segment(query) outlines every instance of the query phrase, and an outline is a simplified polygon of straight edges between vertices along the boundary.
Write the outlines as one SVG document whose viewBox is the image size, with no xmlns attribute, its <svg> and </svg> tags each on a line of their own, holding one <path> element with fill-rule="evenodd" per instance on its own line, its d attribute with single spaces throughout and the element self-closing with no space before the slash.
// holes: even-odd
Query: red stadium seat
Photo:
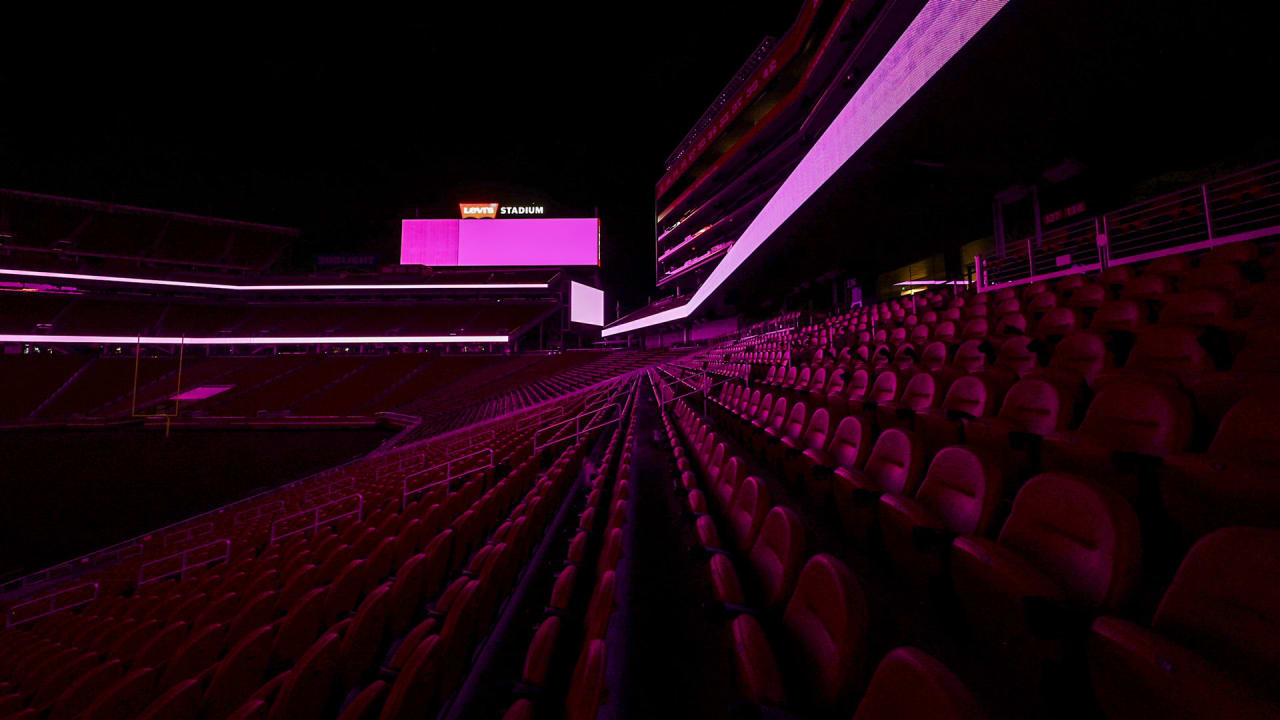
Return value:
<svg viewBox="0 0 1280 720">
<path fill-rule="evenodd" d="M 1199 718 L 1276 718 L 1280 702 L 1277 692 L 1277 671 L 1280 661 L 1280 531 L 1237 527 L 1218 530 L 1200 540 L 1187 554 L 1157 610 L 1149 629 L 1119 617 L 1103 617 L 1094 621 L 1089 639 L 1089 661 L 1095 694 L 1108 717 L 1118 719 L 1160 717 Z"/>
<path fill-rule="evenodd" d="M 1001 474 L 970 447 L 954 446 L 942 450 L 934 457 L 915 497 L 887 493 L 879 498 L 878 518 L 882 539 L 895 568 L 901 574 L 914 580 L 926 580 L 941 574 L 947 543 L 956 535 L 985 536 L 992 524 L 1002 489 Z"/>
<path fill-rule="evenodd" d="M 1045 473 L 1029 480 L 1017 495 L 1008 518 L 996 541 L 974 536 L 957 537 L 951 547 L 951 570 L 954 586 L 965 615 L 977 636 L 997 646 L 1011 666 L 1024 669 L 1036 682 L 1044 661 L 1060 657 L 1062 639 L 1053 634 L 1071 630 L 1063 616 L 1070 612 L 1087 613 L 1103 612 L 1125 606 L 1135 587 L 1139 571 L 1140 543 L 1138 520 L 1132 508 L 1117 493 L 1079 477 L 1060 473 Z"/>
<path fill-rule="evenodd" d="M 762 602 L 769 607 L 781 607 L 792 590 L 805 553 L 805 534 L 803 524 L 798 515 L 785 507 L 774 507 L 767 513 L 755 542 L 748 554 L 748 560 L 762 593 Z"/>
<path fill-rule="evenodd" d="M 1177 455 L 1166 459 L 1159 473 L 1164 506 L 1176 525 L 1186 538 L 1198 538 L 1215 529 L 1232 525 L 1252 525 L 1260 527 L 1276 527 L 1280 522 L 1280 460 L 1280 410 L 1274 401 L 1260 397 L 1250 397 L 1240 401 L 1227 413 L 1206 453 L 1202 455 Z"/>
<path fill-rule="evenodd" d="M 1085 417 L 1077 431 L 1053 433 L 1044 438 L 1042 467 L 1079 473 L 1106 483 L 1130 498 L 1136 497 L 1141 476 L 1148 471 L 1152 458 L 1161 458 L 1184 452 L 1191 438 L 1192 413 L 1189 399 L 1176 389 L 1130 381 L 1116 381 L 1103 388 L 1090 404 Z"/>
<path fill-rule="evenodd" d="M 922 651 L 912 647 L 900 647 L 887 654 L 877 667 L 852 720 L 983 720 L 986 716 L 975 697 L 948 669 L 935 659 Z"/>
</svg>

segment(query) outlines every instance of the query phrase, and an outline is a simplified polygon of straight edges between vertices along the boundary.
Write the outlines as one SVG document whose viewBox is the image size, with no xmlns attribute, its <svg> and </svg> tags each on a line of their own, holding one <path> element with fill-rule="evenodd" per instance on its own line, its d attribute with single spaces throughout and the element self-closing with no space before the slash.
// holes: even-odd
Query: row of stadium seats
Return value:
<svg viewBox="0 0 1280 720">
<path fill-rule="evenodd" d="M 9 244 L 13 249 L 32 248 L 46 250 L 57 249 L 62 256 L 85 254 L 167 261 L 196 266 L 204 265 L 246 270 L 262 270 L 276 260 L 292 239 L 293 231 L 260 229 L 212 220 L 206 222 L 157 211 L 112 211 L 92 203 L 31 196 L 19 193 L 0 193 L 0 229 L 14 236 Z"/>
<path fill-rule="evenodd" d="M 1207 620 L 1207 611 L 1225 601 L 1267 618 L 1277 608 L 1265 598 L 1252 595 L 1262 577 L 1276 578 L 1280 531 L 1231 527 L 1210 533 L 1187 555 L 1156 616 L 1156 632 L 1169 632 L 1168 640 L 1121 618 L 1102 617 L 1086 632 L 1095 615 L 1129 611 L 1139 582 L 1141 539 L 1138 516 L 1122 495 L 1098 482 L 1063 472 L 1040 473 L 1019 487 L 1003 482 L 997 467 L 975 447 L 956 445 L 922 458 L 909 432 L 885 429 L 863 461 L 853 433 L 837 433 L 829 444 L 784 425 L 754 422 L 727 404 L 718 406 L 720 420 L 711 424 L 684 401 L 677 401 L 671 435 L 700 541 L 713 550 L 708 571 L 719 601 L 730 610 L 750 600 L 783 613 L 783 625 L 796 635 L 776 640 L 761 632 L 752 614 L 733 619 L 742 691 L 755 704 L 839 707 L 855 681 L 867 619 L 856 581 L 835 557 L 804 563 L 806 530 L 793 510 L 769 504 L 771 481 L 745 475 L 748 461 L 765 468 L 825 507 L 833 498 L 842 529 L 858 546 L 879 543 L 895 573 L 925 588 L 945 577 L 975 638 L 997 650 L 1007 670 L 1038 684 L 1041 670 L 1071 659 L 1087 637 L 1097 699 L 1113 717 L 1143 717 L 1143 702 L 1176 712 L 1178 706 L 1231 708 L 1233 717 L 1269 717 L 1266 698 L 1274 679 L 1266 650 L 1238 628 Z M 1178 652 L 1205 672 L 1190 677 L 1159 675 L 1159 664 L 1125 642 L 1135 637 L 1143 643 L 1186 643 Z M 1204 573 L 1225 563 L 1221 585 L 1233 595 L 1208 597 Z M 1170 603 L 1188 603 L 1183 627 L 1161 615 Z M 796 600 L 814 591 L 803 586 L 807 576 L 822 598 L 843 597 L 843 602 Z M 791 650 L 790 663 L 772 661 L 774 644 Z M 927 717 L 970 717 L 957 710 L 939 711 Z M 1237 560 L 1233 555 L 1245 546 L 1259 549 Z M 740 581 L 743 566 L 753 570 L 749 582 Z M 989 535 L 1004 519 L 998 537 Z M 819 620 L 800 619 L 817 611 Z"/>
<path fill-rule="evenodd" d="M 631 495 L 631 451 L 635 438 L 633 424 L 617 427 L 597 473 L 592 477 L 583 510 L 578 515 L 577 531 L 568 545 L 562 567 L 556 575 L 543 620 L 537 624 L 528 645 L 515 694 L 520 695 L 503 716 L 504 720 L 532 720 L 542 707 L 550 711 L 563 707 L 563 716 L 572 720 L 590 720 L 609 695 L 605 670 L 611 653 L 608 630 L 617 608 L 619 585 L 630 571 L 625 549 L 630 546 L 629 502 Z M 638 385 L 627 401 L 633 407 L 639 392 Z M 554 695 L 563 687 L 563 697 Z M 629 422 L 635 413 L 626 413 Z"/>
<path fill-rule="evenodd" d="M 332 477 L 305 482 L 256 500 L 190 540 L 198 543 L 220 528 L 229 532 L 225 539 L 188 548 L 182 562 L 210 547 L 226 551 L 151 583 L 142 560 L 128 561 L 76 581 L 96 580 L 103 593 L 75 613 L 58 613 L 4 630 L 0 716 L 110 718 L 310 717 L 340 711 L 342 717 L 416 717 L 445 701 L 463 675 L 470 650 L 478 642 L 574 479 L 591 435 L 567 436 L 552 445 L 565 449 L 543 474 L 538 471 L 547 453 L 532 454 L 533 428 L 526 421 L 491 429 L 490 443 L 501 463 L 468 471 L 447 482 L 435 479 L 433 462 L 463 457 L 456 438 L 439 439 L 361 461 Z M 319 514 L 324 507 L 348 511 L 353 501 L 358 507 L 327 522 Z M 298 504 L 315 507 L 317 515 L 284 512 Z"/>
<path fill-rule="evenodd" d="M 157 357 L 58 355 L 48 354 L 0 357 L 0 390 L 0 421 L 57 420 L 73 417 L 115 418 L 151 412 L 173 412 L 172 398 L 180 380 L 184 390 L 200 385 L 225 385 L 231 388 L 206 400 L 180 403 L 179 409 L 209 416 L 253 416 L 261 412 L 284 413 L 297 416 L 366 416 L 392 410 L 427 416 L 426 426 L 414 439 L 449 431 L 559 397 L 642 366 L 661 353 L 643 352 L 610 354 L 584 351 L 551 355 L 493 356 L 463 354 L 408 353 L 369 357 L 343 354 L 228 357 Z"/>
</svg>

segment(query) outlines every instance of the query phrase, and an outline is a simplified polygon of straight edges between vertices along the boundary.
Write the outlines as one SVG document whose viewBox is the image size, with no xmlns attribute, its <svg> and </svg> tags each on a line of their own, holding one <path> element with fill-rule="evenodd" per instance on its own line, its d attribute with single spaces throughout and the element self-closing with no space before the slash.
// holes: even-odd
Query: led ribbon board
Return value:
<svg viewBox="0 0 1280 720">
<path fill-rule="evenodd" d="M 994 17 L 1008 0 L 929 0 L 845 106 L 685 305 L 605 329 L 601 335 L 607 337 L 688 317 L 811 196 L 842 166 L 912 97 Z"/>
<path fill-rule="evenodd" d="M 446 344 L 469 343 L 506 343 L 509 338 L 505 335 L 389 336 L 299 336 L 277 337 L 252 336 L 238 337 L 217 336 L 207 337 L 157 336 L 0 334 L 0 343 L 14 342 L 44 344 L 161 345 L 340 345 L 353 344 Z"/>
</svg>

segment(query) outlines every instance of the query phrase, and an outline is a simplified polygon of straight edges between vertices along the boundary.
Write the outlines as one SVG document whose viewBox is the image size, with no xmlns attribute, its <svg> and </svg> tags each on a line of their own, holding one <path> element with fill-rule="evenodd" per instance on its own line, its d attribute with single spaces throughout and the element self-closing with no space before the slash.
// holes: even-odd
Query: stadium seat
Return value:
<svg viewBox="0 0 1280 720">
<path fill-rule="evenodd" d="M 1150 628 L 1114 616 L 1100 617 L 1093 623 L 1087 648 L 1094 691 L 1107 717 L 1117 719 L 1159 717 L 1202 718 L 1271 718 L 1280 713 L 1280 698 L 1277 694 L 1277 670 L 1280 666 L 1280 638 L 1276 630 L 1280 616 L 1280 531 L 1235 527 L 1215 531 L 1201 539 L 1187 555 L 1157 609 Z"/>
<path fill-rule="evenodd" d="M 964 446 L 953 446 L 941 450 L 933 459 L 915 496 L 903 494 L 884 494 L 879 497 L 878 523 L 887 552 L 897 572 L 912 580 L 926 580 L 941 575 L 946 550 L 951 539 L 958 535 L 985 536 L 993 521 L 997 505 L 1003 491 L 1000 472 L 972 449 Z"/>
<path fill-rule="evenodd" d="M 1060 473 L 1043 473 L 1028 481 L 1016 496 L 1008 518 L 995 541 L 976 536 L 960 536 L 952 542 L 950 564 L 954 587 L 965 615 L 977 636 L 997 648 L 1010 665 L 1024 670 L 1035 683 L 1047 660 L 1060 660 L 1064 638 L 1085 627 L 1084 622 L 1092 614 L 1125 607 L 1137 583 L 1141 553 L 1138 520 L 1132 508 L 1118 493 L 1077 476 Z"/>
<path fill-rule="evenodd" d="M 1189 444 L 1192 428 L 1192 413 L 1189 398 L 1174 388 L 1131 381 L 1117 381 L 1107 385 L 1093 399 L 1078 430 L 1050 433 L 1043 441 L 1042 468 L 1079 473 L 1105 483 L 1129 498 L 1137 497 L 1141 480 L 1149 477 L 1162 458 L 1183 452 Z"/>
<path fill-rule="evenodd" d="M 923 452 L 910 432 L 890 428 L 878 436 L 863 468 L 835 475 L 832 488 L 835 504 L 846 532 L 853 538 L 865 538 L 870 531 L 874 517 L 876 500 L 880 494 L 910 494 L 914 492 L 923 472 Z"/>
<path fill-rule="evenodd" d="M 1251 525 L 1261 527 L 1276 527 L 1280 522 L 1280 446 L 1280 411 L 1274 401 L 1255 396 L 1243 399 L 1227 413 L 1206 453 L 1177 455 L 1165 459 L 1159 474 L 1164 507 L 1185 538 L 1196 539 L 1215 529 L 1233 525 Z"/>
<path fill-rule="evenodd" d="M 768 510 L 756 539 L 747 556 L 748 561 L 761 591 L 761 599 L 764 605 L 771 608 L 781 607 L 791 593 L 805 553 L 805 533 L 802 521 L 794 511 L 780 506 Z"/>
<path fill-rule="evenodd" d="M 912 647 L 899 647 L 885 656 L 876 669 L 854 715 L 852 720 L 981 720 L 986 717 L 977 700 L 958 678 L 937 660 L 920 650 Z"/>
<path fill-rule="evenodd" d="M 784 662 L 779 662 L 759 622 L 751 615 L 739 615 L 732 624 L 735 641 L 735 665 L 748 698 L 760 704 L 778 706 L 791 702 L 798 706 L 831 709 L 844 701 L 864 661 L 866 636 L 869 619 L 865 600 L 860 586 L 843 563 L 830 555 L 818 554 L 806 562 L 782 617 L 782 631 L 786 636 Z M 790 686 L 804 691 L 787 694 L 782 679 L 793 674 Z"/>
</svg>

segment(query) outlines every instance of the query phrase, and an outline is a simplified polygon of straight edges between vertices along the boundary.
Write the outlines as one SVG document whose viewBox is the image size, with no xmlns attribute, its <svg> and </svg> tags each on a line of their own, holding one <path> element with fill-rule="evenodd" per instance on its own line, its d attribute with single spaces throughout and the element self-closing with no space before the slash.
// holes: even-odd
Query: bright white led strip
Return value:
<svg viewBox="0 0 1280 720">
<path fill-rule="evenodd" d="M 328 291 L 333 290 L 352 291 L 375 290 L 458 290 L 481 289 L 485 290 L 506 289 L 547 289 L 548 283 L 464 283 L 410 284 L 321 284 L 297 285 L 281 284 L 243 285 L 128 277 L 0 268 L 0 275 L 67 280 L 94 281 L 146 285 L 240 291 L 277 291 L 300 290 Z"/>
<path fill-rule="evenodd" d="M 1006 4 L 1008 0 L 929 0 L 841 111 L 685 305 L 605 329 L 601 334 L 606 337 L 688 317 L 815 192 L 856 152 Z"/>
<path fill-rule="evenodd" d="M 101 335 L 56 335 L 0 334 L 0 343 L 11 342 L 60 344 L 155 345 L 297 345 L 321 344 L 330 345 L 353 344 L 411 344 L 470 343 L 505 343 L 509 339 L 507 335 L 385 336 L 324 336 L 266 337 L 262 336 L 242 337 L 115 336 Z"/>
</svg>

